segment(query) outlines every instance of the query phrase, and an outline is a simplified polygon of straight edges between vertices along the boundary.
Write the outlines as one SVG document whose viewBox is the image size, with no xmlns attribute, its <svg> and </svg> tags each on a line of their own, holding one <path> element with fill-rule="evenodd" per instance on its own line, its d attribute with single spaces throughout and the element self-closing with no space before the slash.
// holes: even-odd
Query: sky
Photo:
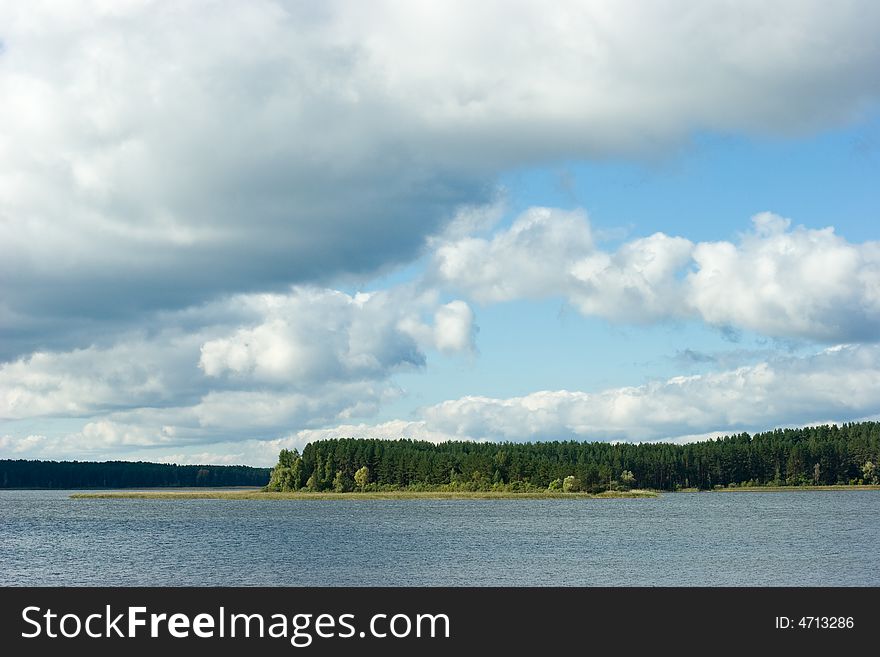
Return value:
<svg viewBox="0 0 880 657">
<path fill-rule="evenodd" d="M 92 0 L 76 3 L 0 1 L 0 457 L 271 465 L 280 450 L 331 437 L 517 441 L 557 440 L 686 441 L 738 432 L 880 417 L 880 8 L 875 1 L 612 1 L 358 2 Z"/>
</svg>

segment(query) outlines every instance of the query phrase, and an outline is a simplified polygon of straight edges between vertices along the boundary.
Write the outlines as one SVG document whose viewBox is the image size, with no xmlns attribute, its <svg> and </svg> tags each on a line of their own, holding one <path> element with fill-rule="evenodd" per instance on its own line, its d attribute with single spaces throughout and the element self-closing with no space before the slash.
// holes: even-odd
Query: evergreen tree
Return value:
<svg viewBox="0 0 880 657">
<path fill-rule="evenodd" d="M 880 458 L 880 423 L 867 422 L 831 427 L 809 427 L 801 429 L 779 429 L 750 436 L 744 433 L 690 444 L 551 441 L 532 443 L 483 443 L 456 441 L 437 444 L 413 440 L 339 439 L 317 441 L 306 446 L 300 456 L 295 450 L 285 451 L 272 475 L 271 485 L 296 490 L 304 485 L 310 490 L 366 488 L 356 473 L 367 467 L 367 482 L 379 489 L 444 487 L 450 490 L 547 490 L 556 479 L 561 487 L 566 477 L 573 476 L 580 488 L 594 493 L 614 486 L 672 490 L 689 486 L 707 490 L 717 486 L 740 486 L 871 483 L 880 478 L 874 465 Z"/>
</svg>

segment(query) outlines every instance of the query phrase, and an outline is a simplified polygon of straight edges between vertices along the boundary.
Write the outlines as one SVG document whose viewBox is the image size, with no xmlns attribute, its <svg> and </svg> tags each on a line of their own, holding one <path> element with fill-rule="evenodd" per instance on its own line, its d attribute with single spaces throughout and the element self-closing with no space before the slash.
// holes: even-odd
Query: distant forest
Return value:
<svg viewBox="0 0 880 657">
<path fill-rule="evenodd" d="M 146 462 L 124 462 L 120 461 L 100 462 L 16 460 L 0 460 L 0 488 L 58 488 L 62 489 L 87 488 L 175 487 L 248 486 L 264 486 L 269 478 L 270 469 L 242 466 L 188 465 L 163 464 Z"/>
<path fill-rule="evenodd" d="M 782 429 L 751 435 L 745 433 L 689 444 L 655 443 L 560 442 L 512 443 L 448 442 L 438 444 L 410 440 L 334 439 L 309 443 L 300 455 L 296 450 L 282 450 L 267 489 L 276 491 L 305 490 L 345 492 L 355 490 L 488 490 L 511 491 L 560 490 L 598 492 L 610 489 L 645 488 L 671 491 L 687 488 L 708 489 L 734 486 L 860 484 L 880 484 L 880 422 L 867 422 L 793 429 Z"/>
</svg>

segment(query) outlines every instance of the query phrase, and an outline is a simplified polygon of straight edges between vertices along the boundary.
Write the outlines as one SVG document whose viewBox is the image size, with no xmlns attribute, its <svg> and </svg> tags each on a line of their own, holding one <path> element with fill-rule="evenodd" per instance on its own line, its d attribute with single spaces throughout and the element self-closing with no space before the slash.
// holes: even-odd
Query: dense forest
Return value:
<svg viewBox="0 0 880 657">
<path fill-rule="evenodd" d="M 176 465 L 145 462 L 124 462 L 120 461 L 100 462 L 13 460 L 0 460 L 0 488 L 59 488 L 63 489 L 84 488 L 169 487 L 252 486 L 264 486 L 269 478 L 270 469 L 241 466 Z"/>
<path fill-rule="evenodd" d="M 696 489 L 736 486 L 781 486 L 880 483 L 880 422 L 867 422 L 793 429 L 782 429 L 751 435 L 745 433 L 689 444 L 578 442 L 498 443 L 458 442 L 434 443 L 406 440 L 344 439 L 323 440 L 308 444 L 301 453 L 283 449 L 271 476 L 268 490 L 284 491 L 305 489 L 317 491 L 394 490 L 533 491 L 551 489 L 596 492 L 610 489 L 645 488 L 663 490 Z"/>
<path fill-rule="evenodd" d="M 380 490 L 523 491 L 553 490 L 598 492 L 610 489 L 646 488 L 662 490 L 773 485 L 880 484 L 880 438 L 880 422 L 861 423 L 778 430 L 751 435 L 744 433 L 696 443 L 624 443 L 557 441 L 532 443 L 429 442 L 406 440 L 344 439 L 323 440 L 308 444 L 301 454 L 295 450 L 282 450 L 275 469 L 236 466 L 177 465 L 142 462 L 73 462 L 0 460 L 0 488 L 88 488 L 262 486 L 279 491 L 303 490 L 324 491 Z"/>
</svg>

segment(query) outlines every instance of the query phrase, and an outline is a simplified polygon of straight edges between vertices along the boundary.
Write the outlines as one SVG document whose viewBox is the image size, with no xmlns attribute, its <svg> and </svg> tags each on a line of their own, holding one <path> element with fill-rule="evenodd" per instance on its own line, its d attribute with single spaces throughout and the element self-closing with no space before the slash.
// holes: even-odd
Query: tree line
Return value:
<svg viewBox="0 0 880 657">
<path fill-rule="evenodd" d="M 282 450 L 266 489 L 276 491 L 298 491 L 407 490 L 520 491 L 553 490 L 598 492 L 636 487 L 670 491 L 688 488 L 704 489 L 738 486 L 783 486 L 880 483 L 880 422 L 863 422 L 792 429 L 779 429 L 753 435 L 742 433 L 694 443 L 624 443 L 557 441 L 526 443 L 485 443 L 458 441 L 436 444 L 415 440 L 335 439 L 317 441 L 306 445 L 301 454 L 296 450 Z"/>
<path fill-rule="evenodd" d="M 269 478 L 270 469 L 243 466 L 186 465 L 118 461 L 98 462 L 19 460 L 0 460 L 0 488 L 58 488 L 62 489 L 83 488 L 177 487 L 256 486 L 264 486 Z"/>
</svg>

